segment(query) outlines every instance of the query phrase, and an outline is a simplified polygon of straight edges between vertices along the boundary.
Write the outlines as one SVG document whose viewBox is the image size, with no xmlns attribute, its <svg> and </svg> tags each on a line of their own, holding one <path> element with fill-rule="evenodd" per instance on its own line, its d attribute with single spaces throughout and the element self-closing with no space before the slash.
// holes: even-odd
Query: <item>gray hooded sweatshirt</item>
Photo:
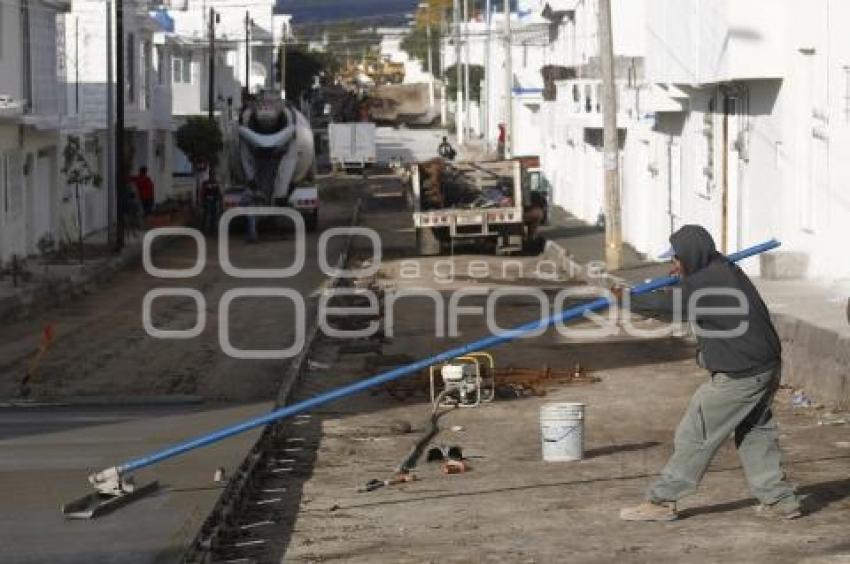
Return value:
<svg viewBox="0 0 850 564">
<path fill-rule="evenodd" d="M 744 376 L 766 370 L 779 364 L 781 356 L 781 344 L 765 304 L 751 281 L 739 267 L 717 252 L 712 236 L 702 227 L 697 225 L 685 225 L 670 236 L 670 242 L 685 271 L 681 284 L 682 310 L 696 327 L 700 364 L 712 373 L 721 372 Z M 661 291 L 644 296 L 632 297 L 632 307 L 637 311 L 673 312 L 675 292 Z M 726 294 L 714 293 L 718 291 L 737 290 L 739 298 Z M 690 300 L 700 290 L 709 292 L 695 301 Z M 699 334 L 707 331 L 728 333 L 715 335 Z M 735 313 L 714 311 L 725 307 L 728 311 L 739 310 Z M 733 331 L 737 336 L 728 336 Z"/>
</svg>

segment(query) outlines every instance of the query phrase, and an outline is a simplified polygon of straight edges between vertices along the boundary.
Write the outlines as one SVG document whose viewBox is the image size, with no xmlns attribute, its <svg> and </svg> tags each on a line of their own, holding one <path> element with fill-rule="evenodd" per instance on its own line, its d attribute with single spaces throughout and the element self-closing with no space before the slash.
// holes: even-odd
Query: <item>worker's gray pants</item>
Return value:
<svg viewBox="0 0 850 564">
<path fill-rule="evenodd" d="M 650 487 L 647 497 L 653 502 L 675 501 L 695 491 L 717 450 L 733 432 L 738 454 L 753 494 L 764 504 L 798 504 L 793 488 L 786 480 L 782 470 L 777 425 L 770 406 L 779 384 L 781 371 L 779 366 L 771 370 L 750 376 L 734 378 L 724 373 L 714 373 L 709 381 L 700 386 L 692 398 L 689 406 L 675 433 L 674 452 L 657 481 Z"/>
</svg>

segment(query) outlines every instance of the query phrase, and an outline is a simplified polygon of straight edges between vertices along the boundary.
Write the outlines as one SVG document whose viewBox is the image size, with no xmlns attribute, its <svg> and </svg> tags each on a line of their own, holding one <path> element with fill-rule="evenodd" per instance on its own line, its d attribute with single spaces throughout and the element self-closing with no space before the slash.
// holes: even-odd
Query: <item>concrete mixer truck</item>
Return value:
<svg viewBox="0 0 850 564">
<path fill-rule="evenodd" d="M 249 99 L 239 113 L 238 121 L 232 123 L 230 128 L 231 174 L 237 184 L 225 191 L 224 198 L 224 208 L 247 204 L 294 208 L 303 215 L 307 230 L 314 231 L 318 224 L 319 203 L 318 192 L 315 182 L 315 157 L 313 133 L 308 120 L 290 103 L 281 99 L 278 93 L 264 92 Z M 252 197 L 246 199 L 246 193 L 250 193 Z"/>
</svg>

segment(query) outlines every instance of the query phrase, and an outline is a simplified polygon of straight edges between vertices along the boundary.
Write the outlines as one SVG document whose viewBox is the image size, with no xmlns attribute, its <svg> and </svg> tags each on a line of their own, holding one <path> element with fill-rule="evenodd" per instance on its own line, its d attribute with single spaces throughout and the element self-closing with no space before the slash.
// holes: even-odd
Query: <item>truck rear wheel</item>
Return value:
<svg viewBox="0 0 850 564">
<path fill-rule="evenodd" d="M 417 251 L 420 256 L 435 256 L 440 254 L 441 250 L 440 242 L 432 228 L 425 227 L 416 229 L 416 241 Z"/>
</svg>

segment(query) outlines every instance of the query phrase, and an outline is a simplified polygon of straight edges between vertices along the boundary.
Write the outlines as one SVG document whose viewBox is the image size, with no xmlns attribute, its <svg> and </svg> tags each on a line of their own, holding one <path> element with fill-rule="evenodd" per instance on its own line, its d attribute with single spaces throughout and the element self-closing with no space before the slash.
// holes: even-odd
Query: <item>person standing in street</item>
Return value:
<svg viewBox="0 0 850 564">
<path fill-rule="evenodd" d="M 697 337 L 697 363 L 709 372 L 709 380 L 697 389 L 675 433 L 673 454 L 657 479 L 648 489 L 645 502 L 622 510 L 619 517 L 631 521 L 669 521 L 677 518 L 676 502 L 696 490 L 719 447 L 732 435 L 751 490 L 760 503 L 757 509 L 761 515 L 790 519 L 803 516 L 800 500 L 783 473 L 777 426 L 771 407 L 781 377 L 781 344 L 765 304 L 751 281 L 739 267 L 717 252 L 711 235 L 700 225 L 685 225 L 670 237 L 672 247 L 664 256 L 672 256 L 675 271 L 681 278 L 681 293 L 662 291 L 631 298 L 632 310 L 651 312 L 674 312 L 674 299 L 680 298 Z M 616 288 L 613 294 L 622 298 L 623 288 Z"/>
<path fill-rule="evenodd" d="M 453 161 L 456 155 L 456 152 L 453 148 L 449 142 L 447 137 L 444 136 L 438 148 L 438 152 L 439 156 L 450 161 Z"/>
<path fill-rule="evenodd" d="M 498 126 L 497 151 L 500 159 L 505 159 L 506 143 L 506 128 L 505 124 L 501 123 Z"/>
<path fill-rule="evenodd" d="M 138 175 L 134 176 L 132 180 L 136 186 L 140 202 L 145 216 L 152 214 L 155 199 L 154 186 L 152 179 L 147 175 L 148 169 L 144 166 L 139 168 Z"/>
<path fill-rule="evenodd" d="M 222 195 L 220 187 L 212 174 L 202 185 L 203 222 L 202 223 L 204 232 L 209 233 L 215 233 L 221 207 L 222 199 Z"/>
<path fill-rule="evenodd" d="M 246 242 L 250 243 L 254 243 L 258 242 L 257 216 L 248 213 L 245 217 L 246 221 Z M 249 186 L 243 192 L 239 202 L 239 207 L 253 207 L 257 205 L 260 200 L 255 193 L 253 189 Z"/>
</svg>

